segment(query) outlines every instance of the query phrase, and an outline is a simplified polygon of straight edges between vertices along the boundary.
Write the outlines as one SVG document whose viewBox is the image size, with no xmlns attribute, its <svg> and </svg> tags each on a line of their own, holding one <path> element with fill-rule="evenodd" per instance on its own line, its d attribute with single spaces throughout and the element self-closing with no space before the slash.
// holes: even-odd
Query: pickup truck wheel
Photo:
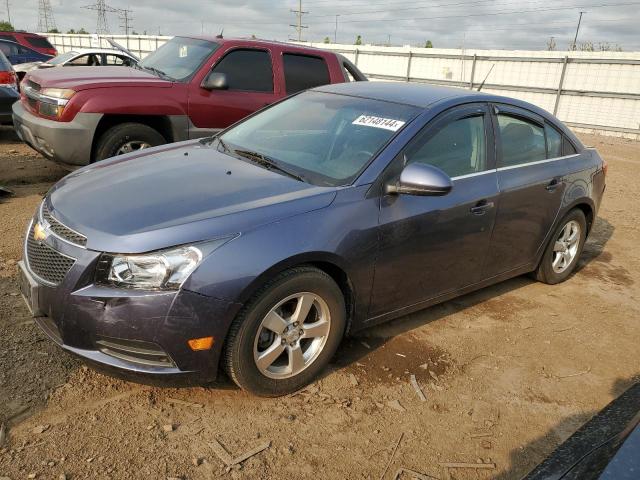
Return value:
<svg viewBox="0 0 640 480">
<path fill-rule="evenodd" d="M 98 161 L 115 156 L 167 143 L 166 139 L 156 130 L 144 124 L 130 122 L 117 125 L 110 128 L 102 134 L 97 144 L 93 161 Z"/>
</svg>

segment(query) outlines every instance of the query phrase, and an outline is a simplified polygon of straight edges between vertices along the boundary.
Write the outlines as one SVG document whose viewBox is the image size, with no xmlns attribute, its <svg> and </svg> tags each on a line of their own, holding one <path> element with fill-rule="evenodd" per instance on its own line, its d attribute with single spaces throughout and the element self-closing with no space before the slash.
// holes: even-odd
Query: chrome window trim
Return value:
<svg viewBox="0 0 640 480">
<path fill-rule="evenodd" d="M 498 166 L 497 171 L 502 171 L 514 169 L 524 167 L 541 164 L 562 160 L 567 159 L 581 155 L 577 153 L 574 154 L 558 157 L 536 161 L 515 165 L 499 167 Z"/>
<path fill-rule="evenodd" d="M 79 248 L 86 250 L 86 247 L 70 241 L 64 238 L 56 233 L 51 229 L 49 229 L 49 233 L 61 241 L 73 246 Z M 69 227 L 60 221 L 50 213 L 48 214 L 56 220 L 59 224 L 78 235 L 84 237 L 86 240 L 87 236 Z M 38 211 L 38 221 L 48 224 L 44 218 L 43 213 L 43 209 L 45 201 L 40 204 Z"/>
<path fill-rule="evenodd" d="M 451 178 L 452 181 L 470 178 L 487 174 L 492 173 L 496 173 L 497 169 L 493 168 L 494 169 L 484 170 L 479 172 L 475 172 L 463 175 L 452 177 Z"/>
</svg>

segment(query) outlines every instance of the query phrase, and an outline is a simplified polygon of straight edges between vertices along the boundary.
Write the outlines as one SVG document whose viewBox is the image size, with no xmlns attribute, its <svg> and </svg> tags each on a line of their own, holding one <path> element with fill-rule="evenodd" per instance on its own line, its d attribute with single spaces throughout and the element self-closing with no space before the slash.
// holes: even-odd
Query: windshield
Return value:
<svg viewBox="0 0 640 480">
<path fill-rule="evenodd" d="M 74 51 L 70 51 L 65 53 L 64 53 L 57 56 L 47 61 L 46 63 L 53 65 L 57 65 L 62 64 L 66 62 L 75 56 L 79 54 L 78 53 Z"/>
<path fill-rule="evenodd" d="M 198 70 L 201 65 L 219 46 L 217 43 L 211 41 L 181 37 L 174 37 L 149 55 L 138 64 L 143 68 L 147 69 L 157 74 L 165 76 L 175 80 L 185 80 L 189 78 Z"/>
<path fill-rule="evenodd" d="M 309 91 L 291 98 L 248 119 L 221 135 L 222 144 L 233 150 L 241 152 L 252 152 L 271 159 L 287 169 L 301 176 L 310 183 L 318 185 L 336 186 L 349 184 L 363 171 L 377 151 L 387 143 L 404 124 L 420 113 L 416 107 L 363 98 Z"/>
</svg>

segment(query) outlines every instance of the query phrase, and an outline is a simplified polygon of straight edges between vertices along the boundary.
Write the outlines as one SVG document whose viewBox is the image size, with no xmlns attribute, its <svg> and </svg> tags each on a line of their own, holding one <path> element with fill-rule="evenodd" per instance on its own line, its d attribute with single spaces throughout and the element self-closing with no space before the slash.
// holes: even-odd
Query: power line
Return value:
<svg viewBox="0 0 640 480">
<path fill-rule="evenodd" d="M 291 10 L 291 12 L 296 14 L 297 18 L 297 24 L 289 24 L 296 29 L 297 33 L 297 41 L 302 41 L 302 30 L 308 28 L 308 26 L 302 24 L 302 19 L 303 15 L 310 13 L 302 10 L 302 0 L 299 0 L 298 5 L 298 10 Z"/>
<path fill-rule="evenodd" d="M 105 34 L 109 33 L 109 28 L 106 13 L 114 13 L 118 12 L 118 10 L 106 4 L 105 0 L 97 0 L 95 4 L 80 7 L 85 9 L 97 11 L 97 21 L 96 34 Z"/>
<path fill-rule="evenodd" d="M 56 29 L 56 26 L 50 1 L 48 0 L 39 0 L 38 9 L 38 31 L 45 33 Z M 7 11 L 8 9 L 8 1 L 7 3 Z"/>
</svg>

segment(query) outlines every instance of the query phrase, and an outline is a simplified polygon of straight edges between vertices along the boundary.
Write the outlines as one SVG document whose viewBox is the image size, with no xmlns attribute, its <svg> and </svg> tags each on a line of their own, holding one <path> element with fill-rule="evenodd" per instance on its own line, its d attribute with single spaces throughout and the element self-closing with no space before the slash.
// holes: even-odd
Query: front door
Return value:
<svg viewBox="0 0 640 480">
<path fill-rule="evenodd" d="M 450 110 L 429 123 L 409 144 L 405 150 L 390 167 L 387 181 L 393 181 L 404 165 L 413 162 L 424 162 L 440 168 L 452 178 L 453 188 L 446 196 L 383 195 L 380 200 L 379 228 L 380 236 L 380 250 L 376 262 L 374 284 L 369 318 L 375 317 L 421 303 L 480 281 L 495 217 L 498 189 L 496 176 L 494 142 L 488 108 L 485 104 L 472 104 Z"/>
<path fill-rule="evenodd" d="M 535 259 L 539 250 L 543 245 L 559 211 L 565 188 L 564 176 L 566 167 L 562 157 L 547 148 L 547 143 L 554 144 L 546 139 L 544 119 L 531 112 L 511 106 L 497 105 L 494 110 L 498 151 L 498 182 L 500 190 L 499 206 L 492 239 L 492 246 L 487 263 L 486 272 L 487 276 L 494 276 L 531 264 Z"/>
<path fill-rule="evenodd" d="M 229 51 L 214 65 L 211 71 L 215 73 L 223 73 L 227 76 L 228 90 L 206 90 L 201 87 L 199 82 L 192 82 L 189 88 L 189 115 L 194 127 L 190 131 L 190 139 L 211 134 L 232 124 L 261 108 L 277 100 L 280 95 L 276 94 L 272 59 L 269 50 L 249 48 L 237 48 Z"/>
</svg>

